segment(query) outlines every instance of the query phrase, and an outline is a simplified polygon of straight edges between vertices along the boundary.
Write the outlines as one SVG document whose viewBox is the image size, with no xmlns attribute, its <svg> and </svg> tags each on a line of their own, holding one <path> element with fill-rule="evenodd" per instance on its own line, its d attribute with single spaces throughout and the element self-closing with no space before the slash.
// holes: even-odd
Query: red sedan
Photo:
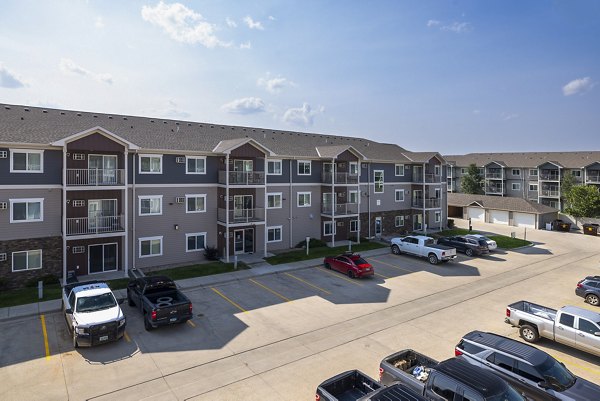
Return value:
<svg viewBox="0 0 600 401">
<path fill-rule="evenodd" d="M 327 269 L 333 269 L 348 275 L 350 278 L 370 276 L 374 275 L 374 267 L 365 260 L 358 254 L 349 253 L 345 253 L 338 256 L 332 257 L 326 257 L 324 260 L 324 264 Z"/>
</svg>

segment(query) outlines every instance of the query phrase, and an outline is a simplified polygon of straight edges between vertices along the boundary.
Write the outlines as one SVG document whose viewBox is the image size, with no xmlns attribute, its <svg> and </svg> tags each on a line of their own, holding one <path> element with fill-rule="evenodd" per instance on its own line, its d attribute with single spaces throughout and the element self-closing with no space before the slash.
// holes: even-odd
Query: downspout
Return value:
<svg viewBox="0 0 600 401">
<path fill-rule="evenodd" d="M 426 163 L 423 163 L 422 168 L 423 166 L 423 189 L 422 196 L 423 206 L 422 211 L 423 209 L 422 221 L 422 225 L 421 230 L 423 231 L 425 235 L 427 234 L 426 225 L 426 211 L 425 207 L 426 191 L 426 172 L 425 167 L 426 169 Z"/>
<path fill-rule="evenodd" d="M 62 183 L 63 184 L 62 191 L 62 232 L 63 274 L 63 285 L 67 285 L 67 253 L 66 249 L 67 245 L 66 235 L 67 223 L 67 209 L 66 204 L 67 200 L 66 197 L 67 159 L 66 155 L 67 151 L 67 144 L 63 144 L 63 160 Z"/>
<path fill-rule="evenodd" d="M 444 194 L 447 198 L 447 191 L 443 191 L 443 178 L 444 180 L 443 172 L 444 170 L 441 163 L 440 164 L 440 199 L 440 217 L 439 228 L 442 232 L 444 224 L 443 221 L 444 221 L 443 216 L 443 208 L 441 203 L 443 202 Z M 447 210 L 447 202 L 446 204 L 446 212 Z M 446 186 L 447 184 L 447 178 L 446 180 Z"/>
<path fill-rule="evenodd" d="M 124 155 L 124 163 L 125 167 L 124 174 L 124 209 L 125 207 L 124 216 L 124 225 L 125 233 L 123 250 L 124 268 L 124 276 L 128 278 L 129 262 L 128 258 L 129 254 L 129 246 L 128 219 L 128 161 L 128 150 L 125 146 Z"/>
<path fill-rule="evenodd" d="M 332 181 L 331 185 L 332 197 L 332 210 L 331 214 L 332 228 L 332 247 L 335 247 L 335 237 L 336 229 L 335 212 L 337 204 L 337 199 L 335 191 L 336 166 L 335 162 L 335 158 L 332 158 Z"/>
<path fill-rule="evenodd" d="M 263 239 L 264 247 L 264 257 L 267 258 L 267 242 L 268 238 L 267 221 L 267 207 L 268 203 L 267 194 L 267 176 L 268 162 L 265 154 L 263 167 L 264 173 L 263 171 L 264 177 L 264 189 L 263 193 L 264 201 L 264 217 L 265 221 L 264 230 L 264 241 Z"/>
<path fill-rule="evenodd" d="M 229 159 L 230 155 L 228 152 L 226 155 L 225 162 L 226 166 L 225 167 L 226 183 L 225 192 L 226 190 L 225 197 L 225 219 L 226 225 L 225 229 L 226 247 L 226 263 L 229 263 L 230 244 L 229 237 Z"/>
<path fill-rule="evenodd" d="M 132 167 L 132 207 L 133 211 L 132 218 L 132 247 L 133 251 L 132 258 L 132 269 L 136 270 L 136 261 L 137 257 L 136 246 L 137 243 L 136 238 L 136 222 L 137 214 L 136 189 L 136 162 L 138 150 L 136 149 L 133 156 Z"/>
<path fill-rule="evenodd" d="M 360 220 L 361 222 L 360 215 L 361 193 L 360 186 L 360 174 L 362 162 L 360 158 L 358 158 L 357 175 L 357 213 L 358 217 L 357 224 L 357 243 L 360 244 L 361 225 Z"/>
<path fill-rule="evenodd" d="M 293 171 L 292 173 L 293 165 L 293 159 L 289 159 L 289 223 L 290 221 L 289 228 L 290 231 L 289 236 L 289 249 L 293 248 L 293 191 Z"/>
<path fill-rule="evenodd" d="M 562 212 L 562 208 L 561 189 L 561 182 L 562 176 L 561 172 L 561 168 L 560 165 L 558 169 L 559 173 L 558 178 L 559 176 L 558 183 L 558 208 L 560 212 Z"/>
<path fill-rule="evenodd" d="M 368 211 L 368 232 L 369 238 L 372 238 L 371 231 L 371 163 L 369 163 L 368 172 L 368 178 L 367 189 L 368 189 L 367 193 Z"/>
</svg>

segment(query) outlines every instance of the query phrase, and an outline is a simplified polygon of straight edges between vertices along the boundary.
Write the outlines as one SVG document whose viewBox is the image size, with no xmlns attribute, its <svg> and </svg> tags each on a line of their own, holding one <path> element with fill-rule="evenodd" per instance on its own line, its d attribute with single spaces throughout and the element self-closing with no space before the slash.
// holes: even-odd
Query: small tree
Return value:
<svg viewBox="0 0 600 401">
<path fill-rule="evenodd" d="M 561 181 L 561 196 L 565 202 L 565 211 L 569 206 L 569 198 L 573 188 L 577 186 L 577 184 L 573 175 L 567 171 L 563 177 Z"/>
<path fill-rule="evenodd" d="M 481 186 L 483 181 L 483 177 L 479 173 L 479 169 L 475 164 L 471 164 L 468 169 L 467 175 L 463 176 L 461 182 L 461 192 L 469 194 L 483 194 L 484 192 Z"/>
<path fill-rule="evenodd" d="M 574 185 L 570 190 L 568 194 L 566 194 L 567 206 L 564 211 L 576 218 L 576 224 L 578 218 L 585 217 L 592 218 L 600 216 L 600 192 L 595 186 Z"/>
</svg>

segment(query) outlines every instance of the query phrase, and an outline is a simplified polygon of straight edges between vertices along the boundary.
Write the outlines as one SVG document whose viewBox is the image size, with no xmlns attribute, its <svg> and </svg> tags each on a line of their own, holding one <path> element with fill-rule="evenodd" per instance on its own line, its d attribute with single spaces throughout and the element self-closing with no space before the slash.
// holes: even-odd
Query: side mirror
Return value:
<svg viewBox="0 0 600 401">
<path fill-rule="evenodd" d="M 553 387 L 549 384 L 549 383 L 545 381 L 542 381 L 538 383 L 538 386 L 543 389 L 549 389 Z"/>
<path fill-rule="evenodd" d="M 125 300 L 124 298 L 119 298 L 117 301 L 120 306 L 121 303 L 122 305 Z"/>
<path fill-rule="evenodd" d="M 73 314 L 73 312 L 71 308 L 67 308 L 69 309 L 65 309 L 65 313 L 68 314 Z"/>
<path fill-rule="evenodd" d="M 594 332 L 594 336 L 600 336 L 600 332 Z"/>
</svg>

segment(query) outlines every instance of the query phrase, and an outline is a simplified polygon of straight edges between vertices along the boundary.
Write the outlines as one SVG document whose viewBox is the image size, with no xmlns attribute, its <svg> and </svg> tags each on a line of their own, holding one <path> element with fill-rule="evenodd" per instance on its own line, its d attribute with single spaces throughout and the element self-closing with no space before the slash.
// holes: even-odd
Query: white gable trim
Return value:
<svg viewBox="0 0 600 401">
<path fill-rule="evenodd" d="M 89 135 L 96 133 L 98 133 L 108 138 L 116 141 L 130 149 L 136 150 L 141 148 L 137 145 L 128 141 L 104 128 L 100 126 L 98 126 L 73 134 L 58 141 L 51 143 L 51 145 L 56 146 L 64 146 L 69 143 Z"/>
</svg>

